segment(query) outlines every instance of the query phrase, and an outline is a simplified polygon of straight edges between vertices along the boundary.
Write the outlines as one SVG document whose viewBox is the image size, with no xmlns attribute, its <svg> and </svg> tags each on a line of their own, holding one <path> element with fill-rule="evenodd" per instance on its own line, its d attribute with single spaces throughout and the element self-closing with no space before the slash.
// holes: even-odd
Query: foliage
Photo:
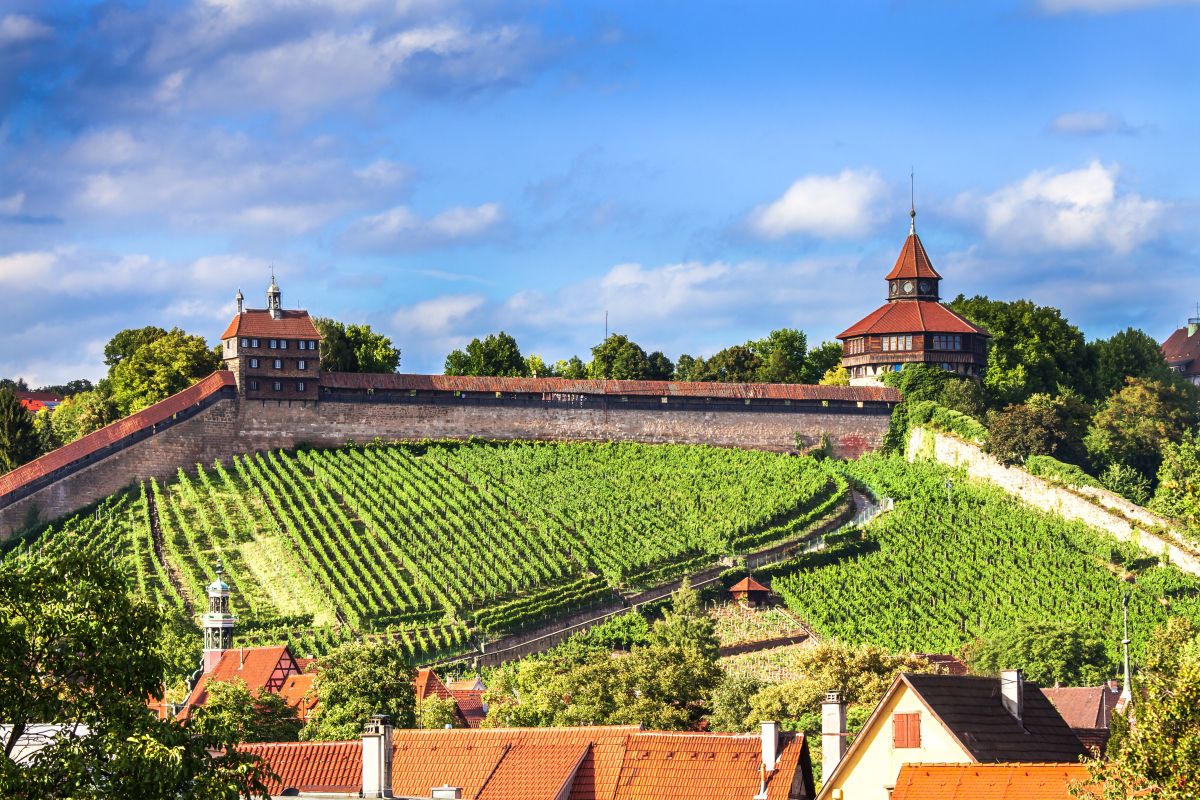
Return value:
<svg viewBox="0 0 1200 800">
<path fill-rule="evenodd" d="M 908 410 L 908 419 L 910 426 L 925 426 L 941 431 L 958 435 L 968 441 L 984 441 L 987 437 L 987 429 L 978 421 L 964 414 L 944 407 L 932 401 L 926 401 L 910 404 L 906 403 Z"/>
<path fill-rule="evenodd" d="M 7 472 L 36 457 L 38 453 L 38 441 L 32 416 L 21 404 L 12 388 L 0 389 L 0 473 Z"/>
<path fill-rule="evenodd" d="M 1009 405 L 1002 411 L 989 413 L 988 420 L 986 450 L 1003 462 L 1009 464 L 1019 464 L 1034 456 L 1044 456 L 1056 452 L 1061 436 L 1057 415 L 1052 408 L 1030 404 Z"/>
<path fill-rule="evenodd" d="M 799 330 L 785 328 L 771 331 L 764 339 L 748 341 L 746 347 L 758 361 L 759 366 L 751 380 L 775 383 L 803 383 L 805 376 L 805 365 L 807 353 L 807 338 L 805 333 Z"/>
<path fill-rule="evenodd" d="M 1194 532 L 1200 533 L 1200 429 L 1193 432 L 1177 444 L 1169 443 L 1164 447 L 1163 461 L 1157 476 L 1158 484 L 1151 507 L 1158 512 L 1182 521 Z"/>
<path fill-rule="evenodd" d="M 1099 684 L 1109 677 L 1108 670 L 1111 666 L 1102 641 L 1092 632 L 1081 630 L 1072 624 L 1042 621 L 1026 621 L 1019 624 L 1002 627 L 969 645 L 966 651 L 967 660 L 973 671 L 983 674 L 999 674 L 1003 669 L 1022 669 L 1026 678 L 1041 685 L 1089 686 Z"/>
<path fill-rule="evenodd" d="M 442 698 L 435 696 L 431 696 L 416 702 L 415 711 L 416 727 L 424 729 L 438 729 L 458 727 L 462 727 L 462 722 L 457 710 L 458 706 L 454 698 Z"/>
<path fill-rule="evenodd" d="M 554 374 L 558 377 L 571 380 L 582 380 L 588 378 L 588 372 L 587 365 L 577 356 L 573 356 L 567 360 L 559 360 L 554 367 Z"/>
<path fill-rule="evenodd" d="M 92 391 L 77 394 L 64 400 L 53 412 L 50 421 L 55 438 L 62 444 L 66 444 L 103 427 L 116 419 L 116 409 L 110 401 L 99 392 Z"/>
<path fill-rule="evenodd" d="M 848 371 L 845 367 L 838 365 L 827 370 L 820 379 L 819 385 L 850 386 L 850 376 Z"/>
<path fill-rule="evenodd" d="M 201 668 L 202 656 L 202 633 L 198 626 L 179 609 L 171 607 L 162 608 L 163 622 L 159 639 L 160 653 L 163 663 L 163 682 L 168 689 L 180 687 L 191 676 Z"/>
<path fill-rule="evenodd" d="M 648 355 L 648 368 L 646 376 L 648 380 L 655 380 L 668 381 L 672 379 L 675 367 L 671 361 L 665 354 L 660 351 L 654 351 Z"/>
<path fill-rule="evenodd" d="M 451 375 L 516 377 L 524 377 L 530 375 L 530 366 L 523 357 L 515 338 L 501 330 L 499 333 L 487 335 L 484 339 L 474 338 L 464 350 L 455 350 L 448 354 L 444 366 L 444 374 Z"/>
<path fill-rule="evenodd" d="M 815 383 L 830 370 L 840 366 L 843 355 L 842 345 L 837 341 L 827 341 L 808 351 L 803 371 L 800 376 L 800 383 L 811 384 Z"/>
<path fill-rule="evenodd" d="M 156 641 L 161 622 L 155 609 L 146 601 L 127 594 L 123 576 L 111 560 L 73 549 L 54 554 L 21 553 L 0 563 L 0 718 L 8 725 L 0 742 L 6 757 L 33 723 L 64 723 L 65 730 L 32 759 L 19 765 L 0 757 L 0 796 L 17 798 L 68 797 L 108 798 L 153 797 L 194 799 L 213 798 L 265 797 L 265 772 L 258 760 L 230 748 L 233 741 L 156 719 L 146 706 L 146 697 L 160 695 L 162 664 Z"/>
<path fill-rule="evenodd" d="M 413 670 L 407 666 L 403 653 L 386 642 L 348 642 L 320 660 L 313 688 L 321 701 L 314 714 L 300 734 L 306 740 L 346 740 L 358 738 L 372 715 L 387 713 L 397 727 L 410 728 L 415 724 Z"/>
<path fill-rule="evenodd" d="M 584 634 L 589 643 L 608 649 L 630 650 L 634 645 L 648 644 L 650 636 L 650 624 L 642 613 L 633 612 L 620 614 L 609 619 L 602 623 L 591 628 Z"/>
<path fill-rule="evenodd" d="M 102 384 L 120 416 L 125 416 L 140 410 L 184 389 L 220 367 L 220 360 L 201 337 L 190 335 L 177 328 L 144 343 L 120 358 L 111 368 L 108 376 Z M 118 334 L 114 342 L 123 334 Z"/>
<path fill-rule="evenodd" d="M 554 365 L 547 365 L 540 355 L 532 354 L 525 358 L 525 374 L 534 377 L 557 377 L 555 370 Z"/>
<path fill-rule="evenodd" d="M 104 347 L 104 364 L 111 369 L 134 355 L 141 348 L 169 334 L 165 329 L 155 326 L 147 326 L 142 328 L 125 329 L 114 335 Z"/>
<path fill-rule="evenodd" d="M 295 708 L 277 693 L 265 691 L 253 696 L 243 680 L 238 679 L 233 681 L 211 681 L 206 684 L 207 699 L 204 705 L 196 709 L 189 724 L 197 731 L 214 737 L 220 740 L 240 743 L 296 741 L 302 724 Z"/>
<path fill-rule="evenodd" d="M 1118 391 L 1125 385 L 1127 378 L 1137 378 L 1171 384 L 1175 379 L 1174 374 L 1166 364 L 1159 343 L 1152 337 L 1138 329 L 1128 328 L 1105 340 L 1099 340 L 1088 344 L 1094 365 L 1091 396 L 1098 399 L 1105 398 Z"/>
<path fill-rule="evenodd" d="M 766 337 L 723 349 L 708 358 L 698 358 L 686 354 L 680 356 L 675 372 L 675 379 L 683 381 L 791 383 L 816 384 L 826 373 L 839 367 L 842 353 L 841 345 L 836 342 L 825 342 L 810 351 L 807 346 L 807 336 L 803 331 L 785 328 L 771 331 Z"/>
<path fill-rule="evenodd" d="M 64 398 L 68 398 L 81 393 L 94 391 L 96 388 L 90 380 L 86 379 L 75 379 L 64 384 L 48 385 L 39 387 L 38 392 L 50 392 L 55 393 Z"/>
<path fill-rule="evenodd" d="M 1058 309 L 1036 305 L 1029 300 L 996 301 L 980 295 L 970 298 L 959 295 L 948 307 L 990 332 L 987 367 L 983 383 L 984 394 L 989 408 L 996 409 L 1025 402 L 1031 395 L 1038 392 L 1056 394 L 1060 388 L 1076 388 L 1089 382 L 1089 361 L 1082 332 L 1064 319 Z"/>
<path fill-rule="evenodd" d="M 55 449 L 63 444 L 55 434 L 52 425 L 53 412 L 48 408 L 42 408 L 36 412 L 33 418 L 34 434 L 36 441 L 37 453 L 43 454 Z"/>
<path fill-rule="evenodd" d="M 826 550 L 773 577 L 772 589 L 820 635 L 851 643 L 871 643 L 899 652 L 953 652 L 976 637 L 1028 620 L 1051 617 L 1104 640 L 1108 666 L 1118 664 L 1122 595 L 1130 593 L 1130 617 L 1152 624 L 1174 614 L 1200 620 L 1200 580 L 1161 562 L 1159 558 L 1077 522 L 1037 511 L 991 486 L 969 480 L 963 474 L 927 461 L 908 463 L 901 457 L 868 456 L 839 466 L 876 494 L 894 498 L 895 509 L 873 520 L 861 536 L 827 544 Z M 1135 658 L 1145 646 L 1147 631 L 1141 625 L 1131 631 Z"/>
<path fill-rule="evenodd" d="M 1062 462 L 1050 456 L 1043 455 L 1029 457 L 1025 464 L 1025 468 L 1029 473 L 1066 486 L 1104 488 L 1100 482 L 1076 465 Z"/>
<path fill-rule="evenodd" d="M 14 391 L 29 391 L 29 384 L 22 378 L 13 379 L 7 378 L 0 378 L 0 390 L 7 389 Z"/>
<path fill-rule="evenodd" d="M 1150 797 L 1163 800 L 1188 800 L 1200 796 L 1200 642 L 1190 625 L 1173 624 L 1156 632 L 1155 641 L 1172 644 L 1170 649 L 1159 647 L 1159 656 L 1147 660 L 1145 669 L 1139 672 L 1134 699 L 1124 714 L 1114 714 L 1112 725 L 1113 733 L 1105 758 L 1092 759 L 1087 764 L 1091 779 L 1090 786 L 1074 787 L 1073 794 L 1078 797 L 1117 800 L 1134 797 Z"/>
<path fill-rule="evenodd" d="M 711 700 L 711 712 L 708 718 L 708 729 L 719 732 L 740 732 L 748 729 L 746 722 L 752 715 L 752 701 L 764 688 L 764 684 L 756 676 L 744 673 L 727 673 L 713 693 Z"/>
<path fill-rule="evenodd" d="M 1149 479 L 1137 470 L 1124 464 L 1115 462 L 1109 464 L 1099 477 L 1099 482 L 1108 490 L 1125 498 L 1138 505 L 1147 505 L 1152 495 L 1152 487 Z"/>
<path fill-rule="evenodd" d="M 686 647 L 695 647 L 706 657 L 713 659 L 717 657 L 719 645 L 715 632 L 716 624 L 714 619 L 704 612 L 700 604 L 699 594 L 685 578 L 678 589 L 673 593 L 671 606 L 653 626 L 649 637 L 651 645 Z"/>
<path fill-rule="evenodd" d="M 345 324 L 329 318 L 317 317 L 313 321 L 321 336 L 321 367 L 322 371 L 366 373 L 393 373 L 399 368 L 401 352 L 386 335 L 374 332 L 369 324 Z"/>
<path fill-rule="evenodd" d="M 1096 465 L 1105 465 L 1116 462 L 1131 467 L 1146 476 L 1155 476 L 1162 459 L 1162 447 L 1168 443 L 1178 443 L 1197 418 L 1197 409 L 1188 394 L 1175 385 L 1130 378 L 1122 389 L 1111 396 L 1094 416 L 1085 440 L 1086 447 Z"/>
</svg>

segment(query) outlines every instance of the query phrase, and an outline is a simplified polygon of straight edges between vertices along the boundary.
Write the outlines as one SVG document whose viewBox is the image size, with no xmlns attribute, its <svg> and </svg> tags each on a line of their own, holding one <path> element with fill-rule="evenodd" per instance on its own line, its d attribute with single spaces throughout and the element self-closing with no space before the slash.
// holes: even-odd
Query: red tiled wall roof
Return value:
<svg viewBox="0 0 1200 800">
<path fill-rule="evenodd" d="M 885 276 L 885 280 L 890 280 L 902 278 L 926 278 L 941 279 L 940 275 L 935 271 L 922 243 L 916 233 L 911 233 L 903 245 L 902 250 L 892 270 Z"/>
<path fill-rule="evenodd" d="M 1072 783 L 1088 781 L 1089 775 L 1086 767 L 1079 764 L 1005 763 L 1001 764 L 906 764 L 902 766 L 895 783 L 892 800 L 1068 800 L 1071 796 L 1069 788 Z"/>
<path fill-rule="evenodd" d="M 889 402 L 894 404 L 902 399 L 897 391 L 886 387 L 856 387 L 789 384 L 595 380 L 571 380 L 559 378 L 525 378 L 392 374 L 322 373 L 321 386 L 338 389 L 389 391 L 457 391 L 491 393 L 537 393 L 684 397 L 734 399 L 769 399 Z"/>
<path fill-rule="evenodd" d="M 286 789 L 292 788 L 304 792 L 341 792 L 358 796 L 362 788 L 362 740 L 339 742 L 310 742 L 247 744 L 239 747 L 242 751 L 259 756 L 265 760 L 278 779 L 266 782 L 271 796 L 278 796 Z"/>
<path fill-rule="evenodd" d="M 269 310 L 261 309 L 246 309 L 243 314 L 235 315 L 221 336 L 222 340 L 240 336 L 250 336 L 260 338 L 319 339 L 320 335 L 306 310 L 281 310 L 281 318 L 277 320 L 272 317 Z"/>
<path fill-rule="evenodd" d="M 226 371 L 217 371 L 188 388 L 130 416 L 102 428 L 0 476 L 0 498 L 29 483 L 70 465 L 130 436 L 167 420 L 176 414 L 210 397 L 224 388 L 235 385 L 233 373 Z"/>
<path fill-rule="evenodd" d="M 294 667 L 294 662 L 286 645 L 278 646 L 239 648 L 225 650 L 212 670 L 202 675 L 190 694 L 179 716 L 186 719 L 192 709 L 204 705 L 207 701 L 207 684 L 213 681 L 244 681 L 249 691 L 256 695 L 265 688 L 278 668 L 288 672 Z"/>
<path fill-rule="evenodd" d="M 897 300 L 885 304 L 835 337 L 842 340 L 848 337 L 872 334 L 913 333 L 927 332 L 936 333 L 973 333 L 988 336 L 987 331 L 973 324 L 955 312 L 936 302 L 923 300 Z"/>
</svg>

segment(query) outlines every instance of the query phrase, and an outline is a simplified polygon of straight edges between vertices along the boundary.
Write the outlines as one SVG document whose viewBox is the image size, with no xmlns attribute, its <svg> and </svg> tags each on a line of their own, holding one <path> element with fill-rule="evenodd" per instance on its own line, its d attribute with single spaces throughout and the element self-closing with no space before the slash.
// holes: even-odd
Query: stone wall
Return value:
<svg viewBox="0 0 1200 800">
<path fill-rule="evenodd" d="M 845 410 L 810 409 L 789 411 L 648 409 L 593 409 L 549 406 L 535 407 L 461 403 L 222 400 L 194 416 L 72 474 L 25 498 L 0 509 L 0 539 L 21 528 L 34 505 L 42 521 L 64 516 L 148 476 L 168 479 L 179 470 L 244 453 L 299 445 L 338 446 L 352 439 L 363 443 L 377 437 L 388 439 L 457 438 L 698 443 L 778 451 L 793 449 L 797 432 L 808 446 L 817 444 L 823 434 L 829 436 L 835 455 L 849 458 L 879 447 L 887 429 L 890 414 L 886 407 Z"/>
<path fill-rule="evenodd" d="M 1015 466 L 1006 466 L 976 446 L 953 436 L 918 427 L 911 430 L 907 448 L 908 459 L 932 458 L 946 465 L 964 468 L 971 477 L 988 481 L 1021 500 L 1039 509 L 1059 515 L 1067 519 L 1078 520 L 1109 533 L 1120 541 L 1132 541 L 1155 556 L 1166 552 L 1168 559 L 1183 571 L 1200 576 L 1200 561 L 1196 549 L 1171 528 L 1170 522 L 1110 492 L 1094 489 L 1076 490 L 1055 484 Z"/>
</svg>

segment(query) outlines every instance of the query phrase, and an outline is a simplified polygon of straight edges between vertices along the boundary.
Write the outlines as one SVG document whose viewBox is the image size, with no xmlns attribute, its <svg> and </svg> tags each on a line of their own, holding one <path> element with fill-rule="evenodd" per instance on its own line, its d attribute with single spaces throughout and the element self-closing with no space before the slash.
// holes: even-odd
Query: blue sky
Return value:
<svg viewBox="0 0 1200 800">
<path fill-rule="evenodd" d="M 0 376 L 24 376 L 34 384 L 101 375 L 103 342 L 123 326 L 177 325 L 215 341 L 231 314 L 237 288 L 260 306 L 274 264 L 288 305 L 382 329 L 402 348 L 404 371 L 440 371 L 445 353 L 474 337 L 503 328 L 548 360 L 583 354 L 603 336 L 604 318 L 651 350 L 705 354 L 783 326 L 801 327 L 815 341 L 832 336 L 883 302 L 885 275 L 907 234 L 910 166 L 916 169 L 917 224 L 949 297 L 960 292 L 1056 305 L 1093 339 L 1136 325 L 1162 340 L 1200 301 L 1200 149 L 1200 4 L 1146 0 L 1041 0 L 883 3 L 519 2 L 217 0 L 173 3 L 49 3 L 0 0 Z"/>
</svg>

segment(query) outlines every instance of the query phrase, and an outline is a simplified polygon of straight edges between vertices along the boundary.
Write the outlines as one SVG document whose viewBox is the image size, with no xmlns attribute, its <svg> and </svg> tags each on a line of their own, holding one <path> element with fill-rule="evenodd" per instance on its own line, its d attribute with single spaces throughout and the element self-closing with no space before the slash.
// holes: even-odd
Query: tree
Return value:
<svg viewBox="0 0 1200 800">
<path fill-rule="evenodd" d="M 1027 679 L 1045 686 L 1060 684 L 1071 686 L 1093 685 L 1106 679 L 1114 666 L 1109 660 L 1102 641 L 1095 635 L 1071 625 L 1053 622 L 1031 621 L 1000 630 L 973 643 L 966 651 L 967 660 L 974 671 L 986 674 L 997 674 L 1004 669 L 1021 668 Z"/>
<path fill-rule="evenodd" d="M 446 358 L 444 372 L 448 375 L 521 377 L 529 375 L 529 366 L 521 353 L 515 338 L 501 330 L 499 333 L 489 335 L 482 340 L 476 338 L 471 341 L 464 350 L 453 350 Z"/>
<path fill-rule="evenodd" d="M 1134 700 L 1123 713 L 1115 713 L 1111 723 L 1112 733 L 1105 758 L 1089 759 L 1090 785 L 1074 787 L 1072 792 L 1075 797 L 1115 800 L 1136 797 L 1154 798 L 1158 800 L 1190 800 L 1200 796 L 1200 645 L 1191 626 L 1172 619 L 1150 639 L 1151 643 L 1170 641 L 1173 646 L 1158 657 L 1148 657 L 1144 669 L 1139 672 Z"/>
<path fill-rule="evenodd" d="M 557 377 L 554 366 L 546 364 L 540 355 L 533 354 L 525 358 L 526 364 L 526 374 L 532 377 Z"/>
<path fill-rule="evenodd" d="M 740 732 L 748 729 L 746 722 L 752 711 L 751 701 L 764 688 L 764 684 L 754 675 L 743 673 L 728 673 L 714 691 L 711 700 L 711 713 L 708 718 L 708 729 L 719 732 Z"/>
<path fill-rule="evenodd" d="M 1119 462 L 1109 463 L 1098 479 L 1103 486 L 1110 491 L 1122 496 L 1138 505 L 1147 505 L 1152 497 L 1152 487 L 1150 479 L 1135 468 Z"/>
<path fill-rule="evenodd" d="M 174 329 L 140 346 L 130 354 L 121 356 L 119 361 L 112 367 L 104 384 L 118 413 L 123 416 L 136 412 L 186 388 L 220 367 L 220 360 L 201 337 L 188 334 L 178 328 Z M 127 331 L 114 337 L 114 342 Z"/>
<path fill-rule="evenodd" d="M 671 607 L 664 612 L 663 618 L 655 622 L 651 630 L 649 640 L 652 645 L 688 647 L 694 648 L 707 657 L 717 659 L 719 644 L 715 632 L 715 620 L 702 609 L 698 593 L 684 577 L 679 588 L 671 596 Z"/>
<path fill-rule="evenodd" d="M 9 388 L 2 388 L 0 392 L 0 473 L 7 472 L 36 457 L 38 453 L 38 441 L 32 417 L 17 398 L 15 392 Z"/>
<path fill-rule="evenodd" d="M 648 356 L 648 368 L 646 378 L 649 380 L 655 380 L 668 381 L 672 379 L 675 369 L 674 365 L 666 355 L 660 351 L 655 351 Z"/>
<path fill-rule="evenodd" d="M 308 740 L 344 740 L 358 738 L 370 717 L 376 714 L 388 714 L 397 727 L 410 728 L 415 724 L 414 709 L 413 670 L 407 665 L 400 649 L 389 642 L 380 640 L 373 642 L 353 642 L 343 645 L 321 660 L 313 686 L 320 699 L 319 707 L 301 733 L 301 738 Z"/>
<path fill-rule="evenodd" d="M 810 349 L 806 355 L 804 369 L 799 378 L 801 383 L 811 384 L 816 382 L 831 369 L 840 367 L 843 354 L 842 345 L 836 341 L 824 342 L 816 348 Z"/>
<path fill-rule="evenodd" d="M 709 358 L 703 361 L 703 366 L 694 368 L 698 375 L 697 380 L 716 382 L 755 382 L 764 364 L 748 345 L 736 345 L 719 351 Z"/>
<path fill-rule="evenodd" d="M 844 386 L 850 386 L 850 376 L 848 370 L 839 364 L 838 366 L 830 368 L 824 373 L 819 382 L 820 385 Z"/>
<path fill-rule="evenodd" d="M 436 696 L 431 696 L 416 702 L 415 711 L 416 727 L 424 729 L 438 729 L 458 727 L 462 727 L 462 721 L 457 711 L 458 706 L 453 698 L 440 698 Z"/>
<path fill-rule="evenodd" d="M 803 331 L 787 328 L 772 331 L 764 339 L 748 341 L 745 345 L 758 360 L 760 365 L 758 373 L 753 379 L 760 382 L 783 383 L 804 383 L 806 375 L 807 338 Z"/>
<path fill-rule="evenodd" d="M 100 798 L 156 797 L 184 799 L 266 797 L 266 770 L 258 759 L 233 749 L 231 740 L 183 728 L 177 721 L 158 721 L 146 706 L 146 697 L 160 697 L 162 663 L 156 640 L 161 621 L 155 608 L 143 599 L 128 595 L 124 577 L 108 558 L 97 558 L 72 547 L 51 555 L 29 552 L 0 561 L 0 718 L 9 726 L 0 730 L 0 796 L 8 798 L 75 797 Z M 30 760 L 17 764 L 7 758 L 32 724 L 62 723 L 62 732 Z"/>
<path fill-rule="evenodd" d="M 9 389 L 15 392 L 24 392 L 29 391 L 29 387 L 26 381 L 21 378 L 16 379 L 2 378 L 0 381 L 0 390 L 5 389 Z"/>
<path fill-rule="evenodd" d="M 1106 398 L 1123 387 L 1127 378 L 1139 378 L 1166 383 L 1173 383 L 1174 375 L 1164 360 L 1160 346 L 1154 338 L 1138 329 L 1128 328 L 1105 340 L 1098 340 L 1088 345 L 1095 367 L 1093 375 L 1092 397 L 1098 399 Z"/>
<path fill-rule="evenodd" d="M 989 408 L 996 409 L 1025 402 L 1031 394 L 1038 392 L 1056 394 L 1060 388 L 1087 388 L 1090 381 L 1089 360 L 1082 332 L 1064 319 L 1058 309 L 1036 305 L 1028 300 L 994 301 L 982 296 L 968 298 L 960 295 L 948 306 L 972 322 L 988 330 L 992 337 L 989 344 L 987 368 L 983 383 L 984 394 Z"/>
<path fill-rule="evenodd" d="M 1056 451 L 1063 437 L 1058 425 L 1059 420 L 1053 409 L 1044 405 L 1023 404 L 1008 406 L 1005 410 L 988 414 L 988 432 L 987 451 L 1006 464 L 1023 464 L 1030 456 L 1051 455 Z"/>
<path fill-rule="evenodd" d="M 1162 448 L 1168 443 L 1178 443 L 1196 420 L 1196 407 L 1187 393 L 1178 386 L 1140 379 L 1130 378 L 1122 389 L 1111 396 L 1093 418 L 1085 440 L 1085 445 L 1094 463 L 1101 466 L 1117 462 L 1133 468 L 1147 477 L 1156 475 L 1162 460 Z"/>
<path fill-rule="evenodd" d="M 374 332 L 370 325 L 344 324 L 330 318 L 319 317 L 312 320 L 322 337 L 321 348 L 321 370 L 330 372 L 393 373 L 399 368 L 401 352 L 386 335 Z"/>
<path fill-rule="evenodd" d="M 50 420 L 55 439 L 61 444 L 66 444 L 103 427 L 116 419 L 116 410 L 111 402 L 97 391 L 79 393 L 68 398 L 55 409 Z"/>
<path fill-rule="evenodd" d="M 124 329 L 113 336 L 104 348 L 104 363 L 111 369 L 132 356 L 141 348 L 169 334 L 166 330 L 156 326 L 147 326 L 142 328 Z"/>
<path fill-rule="evenodd" d="M 295 707 L 291 706 L 278 694 L 263 690 L 256 696 L 249 691 L 243 680 L 210 681 L 206 687 L 208 697 L 206 703 L 195 711 L 190 724 L 200 732 L 209 734 L 223 740 L 241 743 L 296 741 L 302 724 Z"/>
<path fill-rule="evenodd" d="M 42 386 L 36 391 L 43 392 L 50 392 L 58 394 L 64 398 L 68 398 L 83 392 L 88 392 L 92 391 L 96 388 L 90 380 L 86 379 L 76 379 L 63 384 Z"/>
<path fill-rule="evenodd" d="M 1182 521 L 1194 531 L 1200 531 L 1200 429 L 1186 436 L 1179 444 L 1169 443 L 1164 447 L 1162 464 L 1157 475 L 1158 484 L 1151 507 L 1158 512 Z"/>
<path fill-rule="evenodd" d="M 48 408 L 42 408 L 33 417 L 34 432 L 37 445 L 37 452 L 42 455 L 59 447 L 62 443 L 55 434 L 52 425 L 52 418 L 53 412 Z"/>
<path fill-rule="evenodd" d="M 588 378 L 588 369 L 586 364 L 577 356 L 573 356 L 568 360 L 561 360 L 557 361 L 554 367 L 554 373 L 559 377 L 570 380 L 583 380 Z"/>
<path fill-rule="evenodd" d="M 647 378 L 650 369 L 649 358 L 641 347 L 624 335 L 613 333 L 602 343 L 592 348 L 592 360 L 588 366 L 588 377 L 595 379 L 630 380 L 643 380 Z"/>
</svg>

